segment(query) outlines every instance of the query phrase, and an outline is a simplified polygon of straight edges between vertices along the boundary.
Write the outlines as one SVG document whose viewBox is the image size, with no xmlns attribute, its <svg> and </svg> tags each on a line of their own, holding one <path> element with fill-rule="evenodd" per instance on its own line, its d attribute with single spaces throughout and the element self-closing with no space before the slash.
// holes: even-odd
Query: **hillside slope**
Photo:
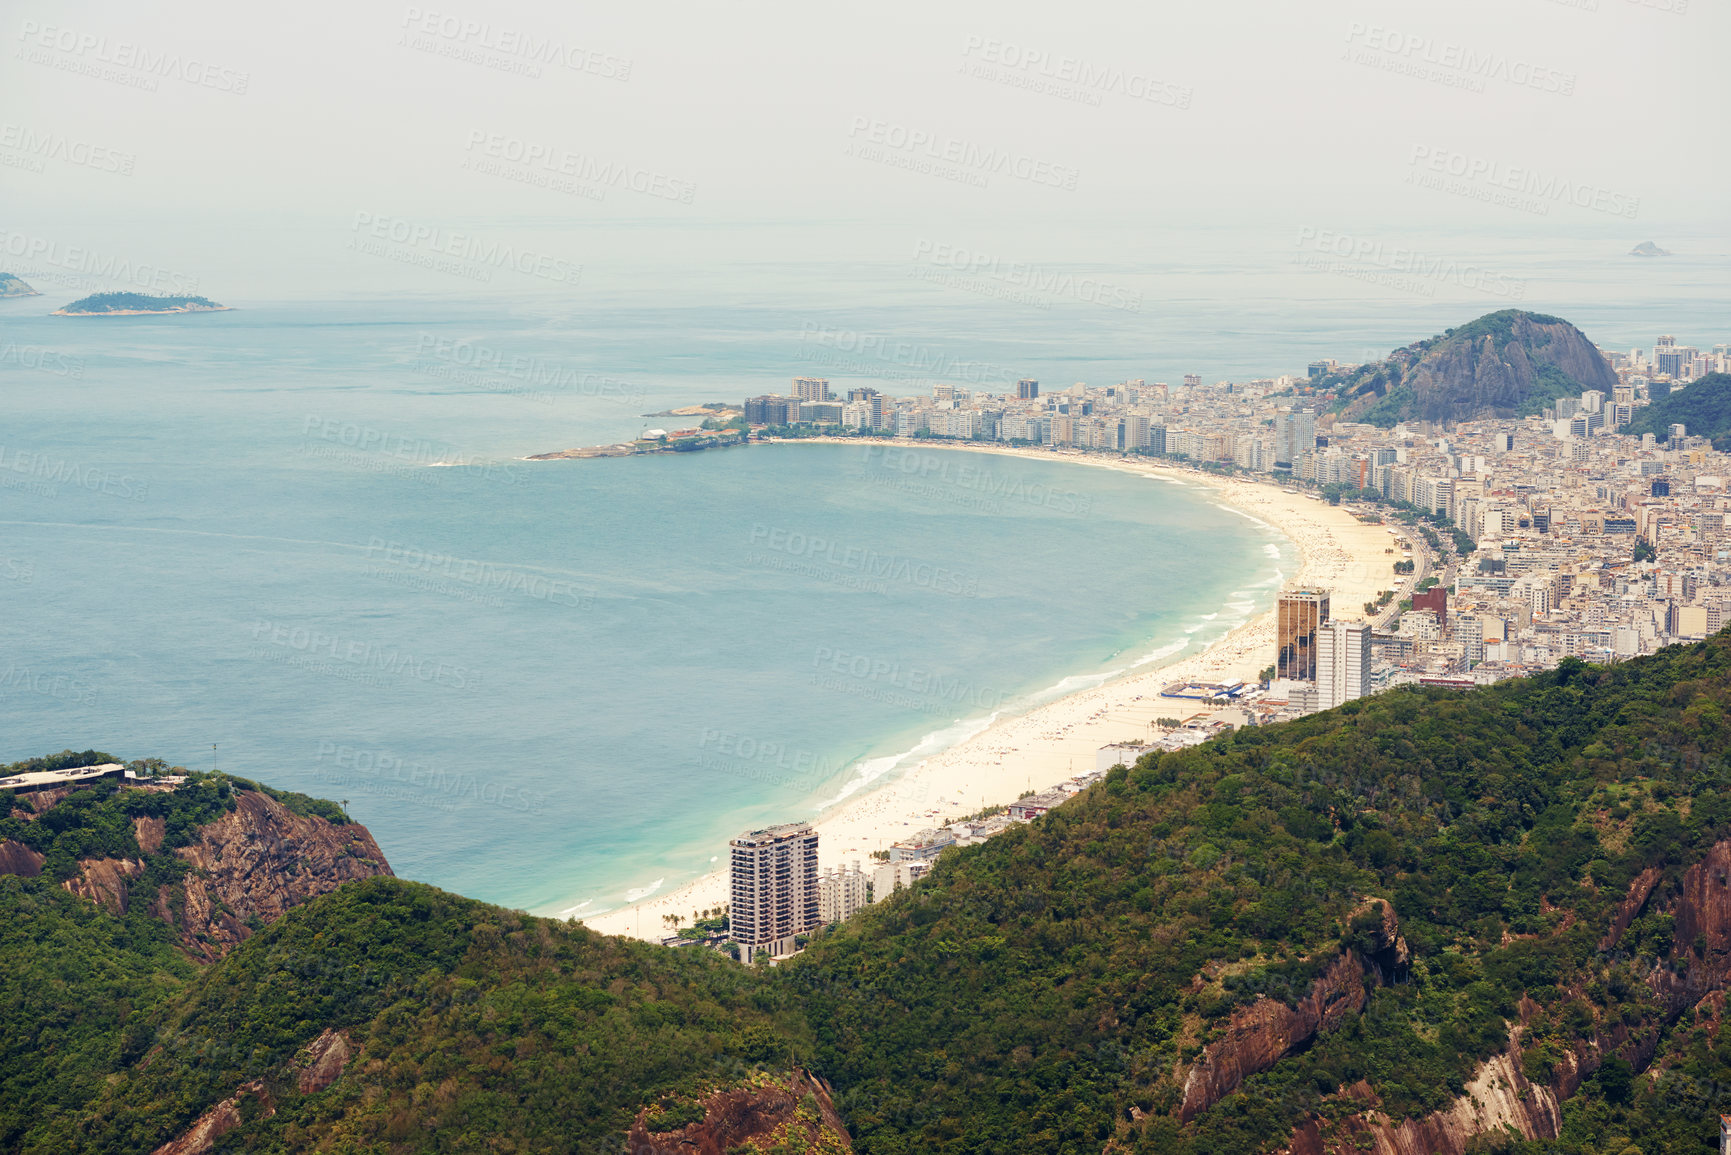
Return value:
<svg viewBox="0 0 1731 1155">
<path fill-rule="evenodd" d="M 1322 379 L 1318 385 L 1339 391 L 1346 418 L 1389 427 L 1406 420 L 1456 422 L 1485 417 L 1522 417 L 1538 412 L 1555 399 L 1595 389 L 1609 394 L 1617 379 L 1608 362 L 1579 330 L 1560 318 L 1515 310 L 1503 310 L 1394 351 L 1387 359 Z"/>
<path fill-rule="evenodd" d="M 1684 424 L 1688 435 L 1713 438 L 1717 449 L 1731 437 L 1731 374 L 1713 373 L 1702 377 L 1639 410 L 1625 432 L 1635 435 L 1651 433 L 1661 440 L 1668 437 L 1670 424 Z"/>
<path fill-rule="evenodd" d="M 206 967 L 187 962 L 160 921 L 80 899 L 43 878 L 0 878 L 0 934 L 0 974 L 57 1024 L 47 1047 L 8 1028 L 0 1145 L 25 1151 L 190 1152 L 214 1130 L 220 1151 L 619 1151 L 631 1131 L 653 1150 L 855 1150 L 865 1155 L 976 1153 L 1466 1152 L 1492 1143 L 1594 1155 L 1638 1142 L 1643 1155 L 1710 1149 L 1731 1052 L 1722 1006 L 1731 971 L 1731 635 L 1603 669 L 1568 661 L 1552 672 L 1467 693 L 1404 688 L 1286 725 L 1241 731 L 1198 748 L 1148 757 L 1032 824 L 942 858 L 930 877 L 817 937 L 799 960 L 770 972 L 740 968 L 716 956 L 624 942 L 385 877 L 361 879 L 297 906 Z M 103 1001 L 99 1016 L 72 1013 L 48 973 Z"/>
</svg>

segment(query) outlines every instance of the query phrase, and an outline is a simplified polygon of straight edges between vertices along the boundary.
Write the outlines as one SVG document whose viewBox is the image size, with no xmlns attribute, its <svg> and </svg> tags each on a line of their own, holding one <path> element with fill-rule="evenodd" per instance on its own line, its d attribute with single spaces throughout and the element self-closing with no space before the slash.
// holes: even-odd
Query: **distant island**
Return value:
<svg viewBox="0 0 1731 1155">
<path fill-rule="evenodd" d="M 90 295 L 67 305 L 51 314 L 58 316 L 118 316 L 167 314 L 226 310 L 231 308 L 201 296 L 180 296 L 143 294 L 128 292 L 105 292 Z"/>
<path fill-rule="evenodd" d="M 42 294 L 20 278 L 13 274 L 7 273 L 0 273 L 0 298 L 10 298 L 40 295 Z"/>
<path fill-rule="evenodd" d="M 1672 255 L 1668 250 L 1664 250 L 1651 241 L 1643 241 L 1633 248 L 1629 255 L 1644 257 L 1661 256 L 1667 256 Z"/>
</svg>

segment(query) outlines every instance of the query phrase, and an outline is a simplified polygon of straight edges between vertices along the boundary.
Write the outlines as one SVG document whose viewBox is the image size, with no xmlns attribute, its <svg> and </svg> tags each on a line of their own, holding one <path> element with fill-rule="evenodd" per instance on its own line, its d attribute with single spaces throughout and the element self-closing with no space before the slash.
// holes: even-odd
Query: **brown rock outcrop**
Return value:
<svg viewBox="0 0 1731 1155">
<path fill-rule="evenodd" d="M 221 1137 L 241 1125 L 243 1121 L 240 1109 L 241 1099 L 250 1096 L 258 1099 L 262 1116 L 267 1117 L 275 1114 L 275 1105 L 269 1092 L 262 1081 L 255 1080 L 241 1086 L 234 1095 L 220 1102 L 202 1115 L 188 1130 L 175 1139 L 156 1148 L 151 1155 L 206 1155 Z"/>
<path fill-rule="evenodd" d="M 311 1094 L 323 1091 L 334 1083 L 352 1055 L 352 1044 L 346 1032 L 327 1029 L 307 1048 L 308 1053 L 296 1083 L 300 1094 Z"/>
<path fill-rule="evenodd" d="M 1354 951 L 1345 951 L 1333 961 L 1295 1008 L 1279 1000 L 1260 996 L 1254 1004 L 1234 1010 L 1223 1038 L 1209 1045 L 1186 1077 L 1179 1117 L 1186 1123 L 1237 1089 L 1249 1076 L 1265 1071 L 1317 1035 L 1334 1029 L 1349 1016 L 1363 1009 L 1366 999 L 1362 963 Z"/>
<path fill-rule="evenodd" d="M 1187 1123 L 1237 1089 L 1249 1077 L 1269 1069 L 1321 1033 L 1335 1030 L 1346 1018 L 1361 1011 L 1367 1002 L 1366 971 L 1370 972 L 1372 982 L 1394 982 L 1403 977 L 1410 961 L 1410 949 L 1399 931 L 1399 919 L 1391 901 L 1368 897 L 1353 913 L 1351 921 L 1358 924 L 1366 914 L 1376 914 L 1380 921 L 1369 935 L 1358 940 L 1365 954 L 1349 949 L 1336 956 L 1295 1007 L 1266 996 L 1233 1012 L 1223 1038 L 1209 1045 L 1185 1077 L 1179 1117 Z"/>
<path fill-rule="evenodd" d="M 253 791 L 239 791 L 236 809 L 199 829 L 199 841 L 174 851 L 196 868 L 183 880 L 184 899 L 176 910 L 163 901 L 157 907 L 180 932 L 183 948 L 207 960 L 214 960 L 251 935 L 246 922 L 255 916 L 268 923 L 306 900 L 331 891 L 346 881 L 393 873 L 367 828 L 356 824 L 333 824 L 321 817 L 297 815 L 268 795 Z"/>
<path fill-rule="evenodd" d="M 1532 1085 L 1521 1072 L 1519 1048 L 1513 1030 L 1507 1051 L 1482 1064 L 1454 1106 L 1419 1119 L 1391 1120 L 1374 1109 L 1329 1123 L 1314 1117 L 1299 1127 L 1284 1150 L 1291 1155 L 1356 1155 L 1369 1149 L 1387 1155 L 1464 1155 L 1472 1138 L 1486 1131 L 1512 1131 L 1529 1140 L 1555 1139 L 1561 1124 L 1557 1097 L 1549 1088 Z"/>
<path fill-rule="evenodd" d="M 1388 1155 L 1464 1155 L 1475 1136 L 1487 1131 L 1511 1129 L 1530 1140 L 1554 1140 L 1560 1128 L 1560 1106 L 1614 1054 L 1643 1071 L 1658 1051 L 1667 1025 L 1692 1006 L 1705 1017 L 1716 1018 L 1722 1011 L 1731 970 L 1731 839 L 1719 843 L 1683 874 L 1677 894 L 1665 904 L 1675 920 L 1670 964 L 1655 967 L 1647 980 L 1666 1008 L 1662 1017 L 1631 1025 L 1617 1023 L 1607 1033 L 1576 1040 L 1552 1069 L 1550 1084 L 1529 1083 L 1522 1072 L 1519 1026 L 1511 1028 L 1508 1049 L 1480 1066 L 1464 1095 L 1450 1108 L 1419 1119 L 1391 1120 L 1373 1108 L 1328 1123 L 1314 1118 L 1297 1128 L 1286 1149 L 1292 1155 L 1354 1155 L 1369 1148 Z M 1649 903 L 1663 873 L 1650 867 L 1634 879 L 1599 947 L 1610 949 Z"/>
<path fill-rule="evenodd" d="M 626 1139 L 629 1155 L 721 1155 L 753 1138 L 773 1136 L 779 1142 L 796 1141 L 801 1149 L 816 1153 L 851 1153 L 851 1139 L 823 1081 L 798 1069 L 784 1080 L 759 1081 L 736 1089 L 717 1092 L 704 1100 L 705 1119 L 675 1131 L 651 1133 L 645 1124 L 650 1108 L 641 1109 Z M 799 1117 L 799 1106 L 808 1094 L 817 1105 L 816 1121 Z"/>
<path fill-rule="evenodd" d="M 26 877 L 34 877 L 40 873 L 46 857 L 41 854 L 20 843 L 7 840 L 0 840 L 0 874 L 14 874 Z"/>
<path fill-rule="evenodd" d="M 1656 885 L 1663 875 L 1657 867 L 1649 867 L 1641 872 L 1632 882 L 1607 933 L 1601 939 L 1598 945 L 1600 951 L 1610 950 L 1639 915 Z"/>
<path fill-rule="evenodd" d="M 272 921 L 290 908 L 333 889 L 349 880 L 393 873 L 367 828 L 358 824 L 334 824 L 321 817 L 298 815 L 265 793 L 239 789 L 234 810 L 199 829 L 197 842 L 173 851 L 193 867 L 177 886 L 160 888 L 149 909 L 178 930 L 183 949 L 205 961 L 213 961 L 249 936 L 249 920 Z M 128 883 L 142 874 L 146 864 L 139 858 L 81 859 L 79 875 L 62 883 L 67 890 L 98 903 L 114 914 L 125 914 L 130 902 Z M 0 874 L 40 875 L 46 857 L 19 843 L 0 840 Z M 161 817 L 135 817 L 132 826 L 142 854 L 160 853 L 166 825 Z M 46 791 L 28 796 L 33 807 L 55 792 Z"/>
<path fill-rule="evenodd" d="M 73 893 L 101 904 L 112 914 L 120 915 L 126 913 L 128 905 L 128 880 L 143 874 L 144 864 L 141 860 L 128 858 L 80 859 L 81 874 L 65 881 L 61 885 Z"/>
<path fill-rule="evenodd" d="M 148 855 L 160 851 L 165 829 L 165 820 L 157 817 L 138 816 L 133 819 L 134 835 L 142 853 Z"/>
</svg>

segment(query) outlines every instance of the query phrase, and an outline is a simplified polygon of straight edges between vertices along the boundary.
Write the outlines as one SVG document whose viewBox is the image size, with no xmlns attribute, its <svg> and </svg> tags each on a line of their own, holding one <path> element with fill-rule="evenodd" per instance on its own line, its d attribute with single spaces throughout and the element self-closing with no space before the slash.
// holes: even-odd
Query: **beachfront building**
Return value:
<svg viewBox="0 0 1731 1155">
<path fill-rule="evenodd" d="M 945 848 L 955 845 L 956 839 L 954 834 L 946 829 L 927 828 L 893 844 L 889 851 L 891 862 L 935 860 Z"/>
<path fill-rule="evenodd" d="M 1138 740 L 1107 745 L 1099 748 L 1096 755 L 1096 772 L 1107 771 L 1119 764 L 1134 766 L 1136 762 L 1149 748 L 1146 742 Z"/>
<path fill-rule="evenodd" d="M 1315 682 L 1317 676 L 1316 638 L 1319 630 L 1329 619 L 1329 595 L 1326 591 L 1298 590 L 1280 594 L 1277 610 L 1277 645 L 1276 678 Z"/>
<path fill-rule="evenodd" d="M 1318 709 L 1327 709 L 1364 696 L 1372 691 L 1372 627 L 1366 622 L 1331 621 L 1319 631 L 1316 638 L 1317 702 Z"/>
<path fill-rule="evenodd" d="M 740 944 L 744 961 L 751 961 L 760 949 L 774 956 L 794 953 L 797 938 L 820 926 L 818 859 L 818 836 L 809 822 L 775 825 L 741 835 L 730 842 L 730 896 L 729 919 L 732 940 Z"/>
<path fill-rule="evenodd" d="M 868 902 L 868 878 L 857 861 L 849 868 L 826 868 L 818 880 L 819 920 L 824 925 L 844 921 Z"/>
<path fill-rule="evenodd" d="M 872 881 L 874 902 L 883 900 L 899 889 L 910 886 L 929 871 L 931 863 L 924 861 L 905 861 L 881 865 L 874 871 Z"/>
</svg>

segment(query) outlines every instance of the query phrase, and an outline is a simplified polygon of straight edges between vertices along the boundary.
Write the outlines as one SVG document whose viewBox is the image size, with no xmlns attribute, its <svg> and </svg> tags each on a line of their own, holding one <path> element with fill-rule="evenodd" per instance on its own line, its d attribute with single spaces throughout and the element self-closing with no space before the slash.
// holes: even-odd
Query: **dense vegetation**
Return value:
<svg viewBox="0 0 1731 1155">
<path fill-rule="evenodd" d="M 1146 757 L 1043 819 L 942 858 L 930 877 L 814 938 L 805 956 L 775 971 L 749 971 L 710 953 L 636 945 L 379 877 L 302 905 L 197 975 L 134 917 L 116 918 L 57 891 L 50 879 L 0 879 L 0 972 L 36 1001 L 7 1020 L 0 1146 L 28 1151 L 148 1151 L 248 1079 L 264 1079 L 278 1107 L 225 1139 L 225 1151 L 615 1150 L 637 1107 L 684 1121 L 697 1089 L 796 1061 L 829 1078 L 862 1155 L 944 1152 L 1265 1152 L 1281 1146 L 1305 1117 L 1351 1112 L 1340 1091 L 1357 1083 L 1394 1119 L 1444 1109 L 1524 1016 L 1526 1077 L 1550 1081 L 1576 1039 L 1664 1035 L 1651 1071 L 1623 1056 L 1604 1064 L 1566 1105 L 1563 1151 L 1601 1153 L 1608 1138 L 1631 1137 L 1645 1155 L 1706 1149 L 1731 1071 L 1731 1037 L 1713 1014 L 1669 1010 L 1653 992 L 1653 976 L 1710 966 L 1704 941 L 1677 942 L 1672 908 L 1682 872 L 1731 829 L 1726 709 L 1731 703 L 1731 637 L 1603 669 L 1568 660 L 1551 673 L 1466 693 L 1404 688 L 1283 726 L 1242 730 L 1199 748 Z M 1375 964 L 1366 1009 L 1185 1124 L 1176 1115 L 1185 1072 L 1240 1008 L 1263 996 L 1295 1005 L 1343 948 L 1374 954 L 1375 899 L 1393 905 L 1412 957 L 1399 971 Z M 300 1096 L 292 1084 L 297 1053 L 326 1028 L 348 1029 L 364 1055 L 329 1091 Z M 1652 898 L 1611 952 L 1597 946 L 1633 879 L 1651 866 L 1660 873 Z"/>
<path fill-rule="evenodd" d="M 1651 433 L 1662 441 L 1668 437 L 1670 425 L 1680 423 L 1686 427 L 1688 435 L 1712 438 L 1717 449 L 1722 444 L 1731 445 L 1731 374 L 1711 373 L 1639 410 L 1625 432 L 1636 435 Z"/>
</svg>

